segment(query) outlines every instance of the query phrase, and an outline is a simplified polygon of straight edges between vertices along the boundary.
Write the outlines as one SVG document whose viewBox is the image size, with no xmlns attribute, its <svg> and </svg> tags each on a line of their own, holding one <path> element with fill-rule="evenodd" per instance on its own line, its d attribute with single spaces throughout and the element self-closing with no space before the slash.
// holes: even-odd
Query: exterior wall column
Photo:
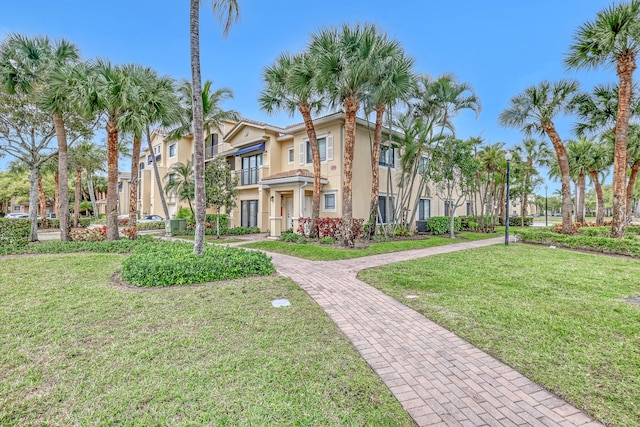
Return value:
<svg viewBox="0 0 640 427">
<path fill-rule="evenodd" d="M 282 233 L 282 197 L 280 193 L 272 190 L 269 199 L 269 228 L 271 237 L 279 237 Z"/>
</svg>

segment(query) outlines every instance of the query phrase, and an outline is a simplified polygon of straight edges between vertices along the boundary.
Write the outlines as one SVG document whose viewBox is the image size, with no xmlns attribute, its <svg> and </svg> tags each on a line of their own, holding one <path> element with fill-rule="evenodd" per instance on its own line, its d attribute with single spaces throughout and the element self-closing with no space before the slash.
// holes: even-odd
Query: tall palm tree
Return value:
<svg viewBox="0 0 640 427">
<path fill-rule="evenodd" d="M 407 102 L 416 85 L 415 77 L 412 71 L 414 60 L 406 55 L 399 42 L 395 40 L 389 40 L 384 34 L 380 36 L 380 45 L 377 52 L 380 57 L 379 61 L 374 62 L 378 67 L 373 76 L 372 93 L 370 94 L 375 111 L 375 123 L 373 143 L 371 151 L 372 181 L 372 187 L 370 200 L 369 221 L 371 225 L 368 237 L 372 238 L 375 232 L 375 225 L 377 221 L 379 198 L 379 164 L 381 149 L 383 121 L 385 112 L 398 102 Z M 388 115 L 391 122 L 391 110 Z M 388 140 L 391 145 L 391 134 Z"/>
<path fill-rule="evenodd" d="M 174 82 L 172 78 L 163 76 L 158 76 L 157 72 L 151 69 L 133 65 L 125 67 L 125 72 L 137 74 L 140 83 L 137 87 L 136 101 L 131 109 L 123 114 L 119 123 L 122 130 L 130 132 L 133 138 L 131 172 L 129 214 L 129 226 L 135 226 L 137 219 L 137 209 L 139 166 L 138 159 L 140 158 L 142 135 L 146 132 L 156 180 L 165 217 L 169 218 L 169 214 L 157 165 L 156 157 L 150 144 L 150 124 L 158 124 L 166 126 L 175 123 L 180 119 L 178 102 L 174 88 Z"/>
<path fill-rule="evenodd" d="M 562 80 L 554 83 L 544 81 L 536 86 L 531 86 L 521 93 L 511 98 L 509 107 L 500 114 L 499 121 L 502 126 L 519 127 L 525 135 L 540 134 L 546 134 L 551 141 L 555 150 L 561 174 L 562 192 L 562 232 L 568 234 L 572 233 L 571 212 L 570 172 L 566 149 L 560 136 L 556 130 L 554 120 L 558 114 L 567 110 L 572 98 L 578 92 L 578 83 L 571 80 Z"/>
<path fill-rule="evenodd" d="M 524 190 L 522 197 L 523 199 L 521 216 L 523 221 L 526 214 L 526 208 L 528 205 L 528 194 L 526 189 L 530 187 L 531 178 L 535 171 L 535 167 L 548 165 L 549 161 L 552 157 L 552 153 L 545 140 L 537 140 L 533 138 L 527 138 L 522 141 L 521 144 L 516 146 L 514 150 L 517 155 L 526 163 L 526 167 L 524 171 Z"/>
<path fill-rule="evenodd" d="M 297 110 L 302 115 L 312 155 L 313 173 L 313 191 L 311 213 L 310 237 L 317 237 L 317 222 L 320 210 L 321 160 L 315 127 L 311 116 L 320 112 L 324 107 L 322 94 L 317 90 L 315 82 L 316 68 L 311 55 L 307 53 L 294 55 L 285 52 L 278 57 L 274 63 L 266 68 L 263 73 L 263 78 L 266 87 L 262 91 L 259 101 L 261 108 L 271 115 L 277 111 L 285 111 L 292 117 Z"/>
<path fill-rule="evenodd" d="M 201 95 L 202 91 L 200 63 L 200 45 L 199 12 L 201 0 L 190 0 L 190 50 L 192 81 L 192 99 L 194 147 L 195 177 L 196 226 L 194 244 L 194 254 L 199 255 L 203 254 L 206 207 L 206 200 L 204 174 L 205 176 L 203 122 L 203 109 Z M 212 11 L 219 20 L 224 22 L 223 36 L 227 35 L 231 26 L 239 17 L 239 9 L 237 0 L 212 0 Z"/>
<path fill-rule="evenodd" d="M 193 217 L 194 215 L 194 211 L 192 203 L 195 195 L 194 193 L 193 164 L 189 161 L 185 164 L 178 162 L 173 164 L 165 178 L 167 181 L 164 188 L 168 195 L 169 194 L 177 195 L 180 201 L 186 200 L 187 201 Z"/>
<path fill-rule="evenodd" d="M 356 130 L 356 117 L 361 105 L 361 100 L 373 83 L 376 69 L 375 63 L 385 56 L 378 51 L 382 40 L 376 26 L 370 24 L 350 26 L 345 24 L 339 29 L 324 29 L 312 36 L 310 52 L 317 62 L 318 70 L 318 89 L 326 93 L 332 106 L 342 106 L 345 116 L 343 171 L 342 218 L 342 245 L 351 248 L 354 244 L 352 225 L 353 216 L 352 189 L 353 164 Z"/>
<path fill-rule="evenodd" d="M 570 173 L 576 183 L 575 212 L 575 218 L 576 222 L 584 223 L 586 177 L 589 174 L 592 167 L 593 157 L 592 153 L 594 149 L 593 142 L 586 139 L 586 137 L 582 137 L 577 140 L 571 140 L 567 142 L 567 150 L 570 168 Z"/>
<path fill-rule="evenodd" d="M 106 240 L 117 240 L 119 237 L 117 217 L 118 213 L 118 158 L 120 151 L 119 140 L 120 121 L 123 115 L 129 111 L 135 110 L 141 84 L 139 74 L 131 72 L 129 67 L 114 66 L 108 61 L 99 59 L 81 68 L 76 66 L 76 80 L 80 88 L 77 101 L 80 108 L 87 114 L 92 114 L 105 117 L 106 121 L 105 129 L 107 133 L 107 174 L 108 184 L 106 210 Z"/>
<path fill-rule="evenodd" d="M 35 91 L 40 95 L 39 104 L 51 114 L 58 146 L 58 165 L 59 183 L 57 200 L 61 234 L 61 241 L 70 241 L 69 207 L 67 167 L 67 131 L 65 125 L 65 116 L 72 108 L 68 95 L 68 88 L 63 88 L 60 83 L 61 79 L 77 62 L 79 58 L 79 50 L 77 46 L 64 39 L 52 43 L 47 37 L 39 36 L 31 38 L 16 34 L 11 34 L 5 41 L 2 48 L 2 56 L 6 59 L 0 67 L 0 74 L 1 84 L 12 93 L 20 92 L 27 93 Z"/>
<path fill-rule="evenodd" d="M 612 231 L 610 236 L 619 238 L 623 237 L 626 211 L 626 184 L 628 135 L 630 111 L 633 88 L 633 73 L 637 67 L 636 58 L 640 50 L 640 1 L 632 0 L 627 2 L 609 6 L 598 13 L 596 19 L 580 26 L 574 36 L 574 41 L 564 62 L 569 68 L 594 68 L 598 66 L 615 64 L 619 82 L 618 108 L 615 127 L 614 168 L 613 184 L 614 190 Z"/>
</svg>

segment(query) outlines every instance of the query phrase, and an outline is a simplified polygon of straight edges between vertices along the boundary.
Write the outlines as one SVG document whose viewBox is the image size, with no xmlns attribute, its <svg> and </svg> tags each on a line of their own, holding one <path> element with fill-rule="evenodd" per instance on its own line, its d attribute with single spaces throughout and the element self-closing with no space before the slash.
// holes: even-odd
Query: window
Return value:
<svg viewBox="0 0 640 427">
<path fill-rule="evenodd" d="M 15 205 L 14 207 L 14 211 L 19 212 L 21 209 L 20 205 Z"/>
<path fill-rule="evenodd" d="M 444 201 L 444 216 L 450 216 L 451 212 L 451 210 L 453 207 L 453 202 L 449 200 L 445 200 L 447 201 Z"/>
<path fill-rule="evenodd" d="M 122 182 L 118 182 L 118 193 L 121 193 L 122 192 L 123 184 Z"/>
<path fill-rule="evenodd" d="M 394 222 L 394 207 L 395 205 L 393 196 L 382 195 L 378 197 L 379 208 L 378 223 L 381 224 L 385 224 L 389 222 Z"/>
<path fill-rule="evenodd" d="M 379 161 L 379 165 L 384 166 L 389 166 L 395 168 L 396 151 L 396 147 L 385 147 L 381 147 L 381 152 Z"/>
<path fill-rule="evenodd" d="M 142 178 L 142 172 L 144 169 L 145 164 L 142 161 L 139 165 L 139 178 Z"/>
<path fill-rule="evenodd" d="M 148 155 L 147 158 L 147 165 L 151 165 L 152 163 L 152 155 Z"/>
<path fill-rule="evenodd" d="M 160 145 L 157 145 L 153 147 L 153 150 L 154 154 L 158 154 L 160 150 Z"/>
<path fill-rule="evenodd" d="M 171 158 L 176 156 L 176 144 L 171 144 L 169 147 L 169 157 L 171 157 Z"/>
<path fill-rule="evenodd" d="M 333 137 L 329 136 L 325 137 L 321 137 L 317 139 L 321 162 L 333 160 Z M 305 141 L 300 144 L 300 164 L 312 164 L 313 162 L 312 154 L 311 149 L 311 145 L 309 141 Z"/>
<path fill-rule="evenodd" d="M 422 221 L 426 220 L 431 217 L 431 200 L 429 199 L 421 198 L 419 202 L 418 209 L 418 220 Z"/>
<path fill-rule="evenodd" d="M 336 194 L 337 193 L 334 192 L 330 193 L 323 193 L 323 211 L 327 211 L 334 212 L 336 211 Z"/>
<path fill-rule="evenodd" d="M 175 175 L 174 173 L 170 173 L 167 178 L 168 182 L 168 183 L 172 183 L 175 182 Z"/>
<path fill-rule="evenodd" d="M 423 156 L 420 161 L 419 166 L 418 173 L 422 175 L 426 173 L 427 171 L 428 158 L 424 156 Z"/>
<path fill-rule="evenodd" d="M 293 164 L 294 162 L 294 149 L 295 148 L 291 147 L 289 148 L 288 149 L 288 164 Z"/>
<path fill-rule="evenodd" d="M 473 211 L 473 202 L 471 201 L 467 201 L 466 204 L 466 214 L 467 216 L 471 216 L 474 214 Z"/>
<path fill-rule="evenodd" d="M 257 225 L 258 204 L 258 200 L 246 200 L 241 202 L 241 227 L 256 227 Z"/>
<path fill-rule="evenodd" d="M 262 153 L 256 155 L 244 157 L 242 159 L 242 164 L 241 185 L 253 185 L 258 183 L 259 177 L 259 169 L 262 165 Z"/>
</svg>

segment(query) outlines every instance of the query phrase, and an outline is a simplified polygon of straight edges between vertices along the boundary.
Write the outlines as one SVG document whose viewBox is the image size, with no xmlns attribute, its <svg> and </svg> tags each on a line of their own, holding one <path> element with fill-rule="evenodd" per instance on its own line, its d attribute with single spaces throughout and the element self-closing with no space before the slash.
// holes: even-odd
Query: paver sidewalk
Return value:
<svg viewBox="0 0 640 427">
<path fill-rule="evenodd" d="M 602 425 L 529 380 L 516 371 L 409 308 L 356 278 L 356 271 L 385 264 L 437 254 L 491 245 L 504 241 L 499 238 L 373 256 L 343 261 L 314 262 L 270 252 L 278 272 L 294 280 L 321 306 L 385 383 L 419 426 L 598 426 Z"/>
</svg>

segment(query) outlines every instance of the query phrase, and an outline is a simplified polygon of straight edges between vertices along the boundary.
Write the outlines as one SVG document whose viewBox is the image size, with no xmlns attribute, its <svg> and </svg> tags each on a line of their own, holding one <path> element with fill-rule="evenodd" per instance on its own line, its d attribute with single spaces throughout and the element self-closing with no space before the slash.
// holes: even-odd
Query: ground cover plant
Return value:
<svg viewBox="0 0 640 427">
<path fill-rule="evenodd" d="M 634 260 L 519 244 L 507 247 L 496 246 L 436 256 L 396 264 L 361 272 L 359 277 L 508 364 L 528 377 L 608 425 L 615 426 L 638 425 L 640 411 L 640 307 L 623 299 L 640 295 L 640 264 Z M 417 299 L 406 299 L 406 294 L 417 294 Z"/>
<path fill-rule="evenodd" d="M 413 239 L 381 241 L 372 243 L 367 242 L 359 243 L 367 246 L 358 248 L 357 244 L 355 249 L 346 249 L 341 247 L 327 246 L 327 242 L 323 242 L 310 240 L 296 234 L 297 238 L 292 243 L 280 241 L 267 240 L 243 244 L 242 247 L 258 249 L 270 252 L 275 252 L 311 260 L 341 260 L 414 249 L 418 249 L 455 243 L 467 240 L 480 240 L 499 236 L 495 234 L 464 232 L 458 234 L 459 239 L 451 239 L 447 237 L 433 236 L 423 236 Z"/>
<path fill-rule="evenodd" d="M 230 281 L 207 285 L 145 290 L 114 284 L 111 279 L 125 257 L 115 254 L 73 254 L 0 258 L 0 395 L 0 425 L 393 425 L 414 425 L 404 410 L 319 307 L 301 289 L 286 278 L 274 276 Z M 290 299 L 291 307 L 274 308 L 270 302 L 278 298 Z"/>
</svg>

